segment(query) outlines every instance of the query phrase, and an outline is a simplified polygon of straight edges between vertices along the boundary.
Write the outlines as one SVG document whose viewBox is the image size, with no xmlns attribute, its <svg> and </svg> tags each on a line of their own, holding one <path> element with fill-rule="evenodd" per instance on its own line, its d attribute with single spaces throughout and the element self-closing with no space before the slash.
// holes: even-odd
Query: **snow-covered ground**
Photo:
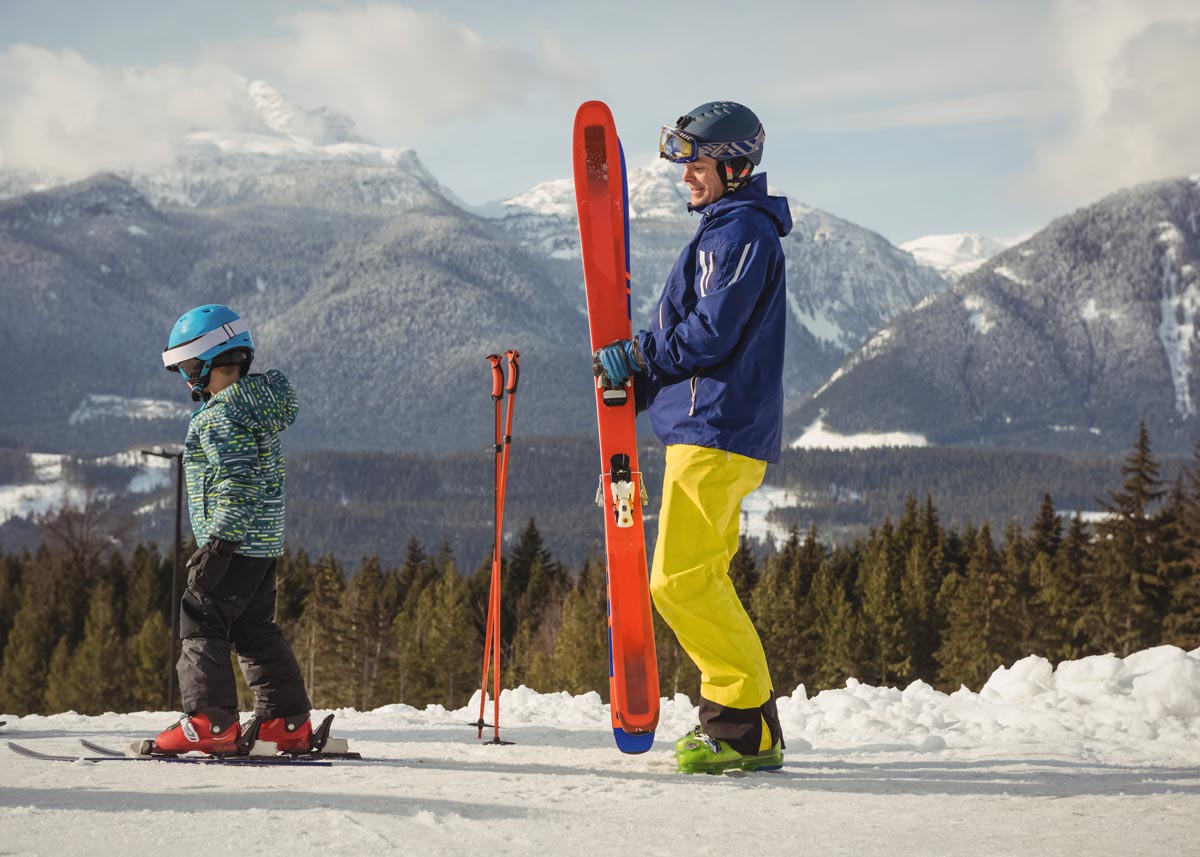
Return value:
<svg viewBox="0 0 1200 857">
<path fill-rule="evenodd" d="M 801 687 L 778 703 L 789 746 L 782 772 L 738 776 L 685 776 L 673 771 L 670 741 L 695 723 L 696 709 L 683 696 L 664 702 L 658 742 L 645 756 L 623 756 L 612 746 L 607 710 L 596 695 L 537 694 L 522 687 L 502 693 L 502 734 L 513 746 L 483 745 L 467 723 L 478 717 L 478 700 L 457 711 L 390 706 L 370 712 L 339 711 L 335 729 L 369 760 L 313 769 L 203 767 L 154 763 L 57 763 L 0 755 L 0 852 L 23 855 L 86 855 L 242 854 L 265 847 L 292 857 L 338 854 L 701 854 L 970 855 L 1183 855 L 1200 853 L 1200 654 L 1163 646 L 1127 657 L 1099 656 L 1057 666 L 1032 656 L 995 673 L 981 692 L 940 693 L 919 682 L 902 691 L 858 683 L 809 697 Z M 7 717 L 4 737 L 43 751 L 76 753 L 80 736 L 113 745 L 157 731 L 172 719 L 162 712 L 99 716 Z"/>
</svg>

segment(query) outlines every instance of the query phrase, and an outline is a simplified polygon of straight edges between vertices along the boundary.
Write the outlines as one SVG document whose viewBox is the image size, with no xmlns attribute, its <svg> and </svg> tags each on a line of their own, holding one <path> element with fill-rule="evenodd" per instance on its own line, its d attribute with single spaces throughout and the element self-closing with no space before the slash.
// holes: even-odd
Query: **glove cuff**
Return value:
<svg viewBox="0 0 1200 857">
<path fill-rule="evenodd" d="M 628 357 L 635 371 L 644 374 L 648 374 L 648 365 L 641 348 L 639 340 L 636 333 L 626 347 Z"/>
</svg>

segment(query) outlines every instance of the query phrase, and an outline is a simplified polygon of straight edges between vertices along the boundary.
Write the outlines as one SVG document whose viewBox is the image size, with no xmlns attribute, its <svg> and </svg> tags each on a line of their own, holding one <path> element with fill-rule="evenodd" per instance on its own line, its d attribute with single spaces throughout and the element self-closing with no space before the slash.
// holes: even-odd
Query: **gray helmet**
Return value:
<svg viewBox="0 0 1200 857">
<path fill-rule="evenodd" d="M 721 177 L 728 189 L 735 189 L 745 183 L 754 167 L 761 162 L 765 133 L 762 125 L 755 113 L 743 105 L 728 100 L 705 103 L 678 118 L 674 126 L 663 126 L 660 136 L 660 156 L 676 163 L 689 163 L 702 156 L 713 158 L 722 164 Z"/>
</svg>

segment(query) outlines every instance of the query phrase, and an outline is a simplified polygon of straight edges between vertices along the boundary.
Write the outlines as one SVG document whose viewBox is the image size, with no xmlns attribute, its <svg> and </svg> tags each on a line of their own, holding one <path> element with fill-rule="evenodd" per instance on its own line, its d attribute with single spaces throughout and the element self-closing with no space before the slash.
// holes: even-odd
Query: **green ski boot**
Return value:
<svg viewBox="0 0 1200 857">
<path fill-rule="evenodd" d="M 770 771 L 780 769 L 784 763 L 781 742 L 777 741 L 772 747 L 755 755 L 744 755 L 731 748 L 724 742 L 710 737 L 698 726 L 675 743 L 675 755 L 678 771 L 685 773 L 698 773 L 717 774 L 732 770 L 751 771 Z"/>
</svg>

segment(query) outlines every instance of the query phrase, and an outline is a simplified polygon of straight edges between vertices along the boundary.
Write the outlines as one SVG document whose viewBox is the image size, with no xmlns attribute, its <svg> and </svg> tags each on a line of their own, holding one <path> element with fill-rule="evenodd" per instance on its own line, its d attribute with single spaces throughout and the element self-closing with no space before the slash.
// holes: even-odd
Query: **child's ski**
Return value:
<svg viewBox="0 0 1200 857">
<path fill-rule="evenodd" d="M 617 389 L 595 388 L 601 458 L 601 472 L 598 501 L 606 509 L 605 519 L 609 614 L 611 711 L 615 740 L 624 753 L 641 753 L 651 748 L 659 715 L 659 687 L 641 510 L 645 494 L 637 461 L 634 394 L 631 383 Z M 600 101 L 589 101 L 579 107 L 575 120 L 573 141 L 574 173 L 592 352 L 619 339 L 629 339 L 632 333 L 628 240 L 628 195 L 624 157 L 609 107 Z"/>
<path fill-rule="evenodd" d="M 109 755 L 112 751 L 106 750 L 104 755 L 90 756 L 59 755 L 42 753 L 12 742 L 7 742 L 8 748 L 15 753 L 28 758 L 46 761 L 77 762 L 116 762 L 120 761 L 133 762 L 138 761 L 214 765 L 262 766 L 279 765 L 306 767 L 328 767 L 332 765 L 332 761 L 316 758 L 316 754 L 297 757 L 281 755 L 267 756 L 141 755 Z"/>
</svg>

